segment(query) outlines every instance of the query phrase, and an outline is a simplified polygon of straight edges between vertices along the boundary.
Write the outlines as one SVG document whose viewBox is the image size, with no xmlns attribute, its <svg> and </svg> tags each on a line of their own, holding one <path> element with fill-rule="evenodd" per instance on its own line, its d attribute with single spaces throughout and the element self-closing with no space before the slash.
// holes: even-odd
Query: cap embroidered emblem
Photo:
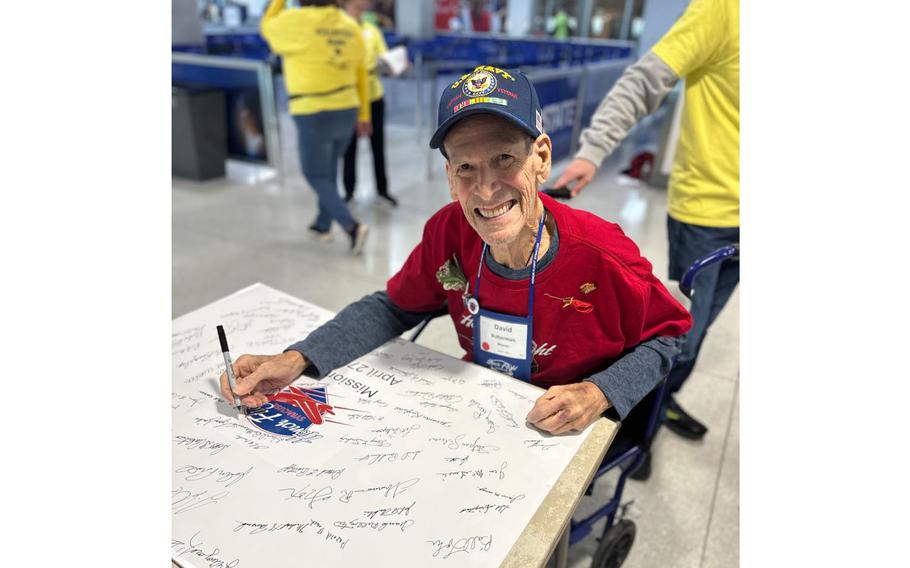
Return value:
<svg viewBox="0 0 910 568">
<path fill-rule="evenodd" d="M 495 76 L 489 72 L 480 70 L 482 71 L 476 71 L 464 82 L 463 91 L 466 96 L 471 97 L 482 97 L 487 95 L 495 90 L 497 82 Z"/>
<path fill-rule="evenodd" d="M 588 294 L 593 291 L 596 290 L 596 286 L 594 283 L 588 282 L 588 283 L 581 284 L 580 289 L 584 294 Z"/>
</svg>

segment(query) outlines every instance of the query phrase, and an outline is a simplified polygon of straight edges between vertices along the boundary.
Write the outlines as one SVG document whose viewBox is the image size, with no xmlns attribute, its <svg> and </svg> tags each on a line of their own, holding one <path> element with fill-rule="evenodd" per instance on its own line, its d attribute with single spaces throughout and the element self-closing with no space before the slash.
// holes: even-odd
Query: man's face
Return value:
<svg viewBox="0 0 910 568">
<path fill-rule="evenodd" d="M 551 156 L 551 141 L 544 133 L 533 142 L 528 135 L 509 122 L 490 114 L 480 114 L 465 118 L 449 131 L 443 142 L 448 157 L 446 168 L 452 198 L 459 202 L 468 221 L 486 243 L 495 247 L 524 246 L 519 235 L 536 232 L 541 211 L 537 194 L 538 188 L 549 176 Z"/>
</svg>

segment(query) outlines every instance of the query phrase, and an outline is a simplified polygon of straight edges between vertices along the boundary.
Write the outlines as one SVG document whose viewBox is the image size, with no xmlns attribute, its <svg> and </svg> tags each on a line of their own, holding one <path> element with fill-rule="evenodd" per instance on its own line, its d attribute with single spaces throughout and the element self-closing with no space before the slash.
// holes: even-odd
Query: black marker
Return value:
<svg viewBox="0 0 910 568">
<path fill-rule="evenodd" d="M 219 325 L 218 324 L 217 329 L 221 348 L 225 363 L 228 380 L 231 391 L 234 398 L 233 405 L 237 410 L 243 410 L 243 407 L 238 397 L 234 392 L 236 388 L 236 383 L 233 371 L 231 358 L 227 341 L 223 326 Z"/>
</svg>

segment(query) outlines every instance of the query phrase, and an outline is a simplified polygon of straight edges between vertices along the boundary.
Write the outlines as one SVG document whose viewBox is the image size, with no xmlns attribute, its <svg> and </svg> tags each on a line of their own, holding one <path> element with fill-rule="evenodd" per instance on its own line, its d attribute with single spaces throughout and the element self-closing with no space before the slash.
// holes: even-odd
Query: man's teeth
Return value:
<svg viewBox="0 0 910 568">
<path fill-rule="evenodd" d="M 494 209 L 489 209 L 477 208 L 478 212 L 485 218 L 490 218 L 497 217 L 505 213 L 511 209 L 514 204 L 514 200 L 510 200 L 504 204 Z"/>
</svg>

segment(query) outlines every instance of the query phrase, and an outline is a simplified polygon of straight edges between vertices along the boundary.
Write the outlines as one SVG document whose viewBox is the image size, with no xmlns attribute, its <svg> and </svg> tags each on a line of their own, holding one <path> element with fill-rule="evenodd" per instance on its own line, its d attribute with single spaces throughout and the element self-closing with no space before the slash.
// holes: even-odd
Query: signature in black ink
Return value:
<svg viewBox="0 0 910 568">
<path fill-rule="evenodd" d="M 268 523 L 260 523 L 240 521 L 234 521 L 238 524 L 234 527 L 234 532 L 246 531 L 250 535 L 260 534 L 266 532 L 295 532 L 299 534 L 306 534 L 308 533 L 323 536 L 325 540 L 335 542 L 342 550 L 347 545 L 350 539 L 343 539 L 329 531 L 318 521 L 312 519 L 307 522 L 303 522 L 293 523 L 289 522 L 283 523 L 276 522 Z"/>
<path fill-rule="evenodd" d="M 551 444 L 545 444 L 543 440 L 524 440 L 523 442 L 527 448 L 538 448 L 542 451 L 546 451 L 550 448 L 559 445 L 555 443 Z"/>
<path fill-rule="evenodd" d="M 229 445 L 202 438 L 195 438 L 179 435 L 174 438 L 174 442 L 179 446 L 183 446 L 190 450 L 194 449 L 211 450 L 209 455 L 214 455 L 219 453 L 225 448 L 230 447 Z"/>
<path fill-rule="evenodd" d="M 509 509 L 511 505 L 505 504 L 500 505 L 492 504 L 483 504 L 461 509 L 458 513 L 480 513 L 485 514 L 492 510 L 494 510 L 500 514 Z"/>
<path fill-rule="evenodd" d="M 303 488 L 298 489 L 292 488 L 285 488 L 277 490 L 280 492 L 289 492 L 285 500 L 296 499 L 300 499 L 307 503 L 309 508 L 312 509 L 314 504 L 328 500 L 333 496 L 333 487 L 327 486 L 317 489 L 311 489 L 308 485 Z"/>
<path fill-rule="evenodd" d="M 421 478 L 413 478 L 403 481 L 395 482 L 380 486 L 362 489 L 340 490 L 339 502 L 348 503 L 356 493 L 368 493 L 382 491 L 384 496 L 388 498 L 390 495 L 393 499 L 403 494 L 410 488 L 417 484 Z"/>
<path fill-rule="evenodd" d="M 412 432 L 421 428 L 420 424 L 416 424 L 406 427 L 386 427 L 370 430 L 371 432 L 376 433 L 384 434 L 391 438 L 398 437 L 407 437 Z"/>
<path fill-rule="evenodd" d="M 208 495 L 209 492 L 206 490 L 195 493 L 185 490 L 181 487 L 172 491 L 172 512 L 176 515 L 191 510 L 213 504 L 217 504 L 219 500 L 230 494 L 230 491 L 223 491 L 212 495 Z"/>
<path fill-rule="evenodd" d="M 380 439 L 375 437 L 369 438 L 371 439 L 349 437 L 343 434 L 339 439 L 342 443 L 360 446 L 359 445 L 377 447 L 390 447 L 391 443 L 387 440 Z"/>
<path fill-rule="evenodd" d="M 509 500 L 511 504 L 525 498 L 525 494 L 519 494 L 515 496 L 511 496 L 500 493 L 483 487 L 479 487 L 478 490 L 485 493 Z"/>
<path fill-rule="evenodd" d="M 420 406 L 428 408 L 439 408 L 444 409 L 450 412 L 458 412 L 458 409 L 450 404 L 444 403 L 439 403 L 427 401 L 421 401 L 419 404 Z"/>
<path fill-rule="evenodd" d="M 439 424 L 446 427 L 450 427 L 452 423 L 451 421 L 445 421 L 433 418 L 429 416 L 423 414 L 417 411 L 412 409 L 408 409 L 396 406 L 394 409 L 400 413 L 413 418 L 421 418 L 425 420 Z"/>
<path fill-rule="evenodd" d="M 457 463 L 459 465 L 464 465 L 469 458 L 469 456 L 467 455 L 463 457 L 456 457 L 458 456 L 453 457 L 443 458 L 444 460 L 445 461 L 453 463 Z"/>
<path fill-rule="evenodd" d="M 298 466 L 295 464 L 290 464 L 292 465 L 285 466 L 277 470 L 278 473 L 287 473 L 299 477 L 315 477 L 317 478 L 325 476 L 331 477 L 331 479 L 336 480 L 343 474 L 346 468 L 338 468 L 334 469 L 324 468 L 312 468 L 304 466 Z"/>
<path fill-rule="evenodd" d="M 410 505 L 397 507 L 380 508 L 380 509 L 364 511 L 364 515 L 371 520 L 378 516 L 382 517 L 389 516 L 396 516 L 400 515 L 409 516 L 411 508 L 417 503 L 414 500 Z"/>
<path fill-rule="evenodd" d="M 207 467 L 190 465 L 186 465 L 175 470 L 175 473 L 186 473 L 185 481 L 194 481 L 215 476 L 214 483 L 224 483 L 225 487 L 229 487 L 240 481 L 249 473 L 254 469 L 251 465 L 247 470 L 238 472 L 230 472 L 218 467 Z"/>
<path fill-rule="evenodd" d="M 460 403 L 464 398 L 458 394 L 437 393 L 429 391 L 423 391 L 409 390 L 402 393 L 402 395 L 428 401 L 433 401 L 449 403 Z"/>
<path fill-rule="evenodd" d="M 447 542 L 438 539 L 426 542 L 436 548 L 432 555 L 434 558 L 442 554 L 442 558 L 445 559 L 457 553 L 469 553 L 475 550 L 484 551 L 489 551 L 493 543 L 492 534 L 486 535 L 457 538 L 450 538 Z"/>
<path fill-rule="evenodd" d="M 209 553 L 202 549 L 203 542 L 199 538 L 199 533 L 197 530 L 190 538 L 188 543 L 173 538 L 171 547 L 173 558 L 176 559 L 186 555 L 194 555 L 204 559 L 209 564 L 209 568 L 233 568 L 239 565 L 240 560 L 235 558 L 229 561 L 223 560 L 217 556 L 220 552 L 220 548 L 215 547 Z"/>
<path fill-rule="evenodd" d="M 394 463 L 400 461 L 415 461 L 417 456 L 423 451 L 421 450 L 396 453 L 368 454 L 359 458 L 354 458 L 359 461 L 368 463 L 366 465 L 372 465 L 384 461 L 388 463 Z"/>
<path fill-rule="evenodd" d="M 240 435 L 235 435 L 236 439 L 240 441 L 246 445 L 250 448 L 255 450 L 262 449 L 266 449 L 269 447 L 266 445 L 260 444 L 255 441 L 248 438 Z"/>
<path fill-rule="evenodd" d="M 519 425 L 513 417 L 513 415 L 506 408 L 504 404 L 500 399 L 491 394 L 490 398 L 500 417 L 502 417 L 506 422 L 507 426 L 519 428 Z"/>
<path fill-rule="evenodd" d="M 448 449 L 453 450 L 457 450 L 463 447 L 471 449 L 471 452 L 482 454 L 499 451 L 501 447 L 490 444 L 479 444 L 479 436 L 477 436 L 473 442 L 464 442 L 465 434 L 459 434 L 453 438 L 437 437 L 432 437 L 428 438 L 428 442 L 440 442 Z"/>
<path fill-rule="evenodd" d="M 447 472 L 436 473 L 444 480 L 451 478 L 459 479 L 472 478 L 497 477 L 501 480 L 504 479 L 504 471 L 508 466 L 508 462 L 503 462 L 499 469 L 490 469 L 486 470 L 482 469 L 470 470 L 462 470 Z"/>
<path fill-rule="evenodd" d="M 380 532 L 389 527 L 397 527 L 403 532 L 408 528 L 415 524 L 414 520 L 410 519 L 402 521 L 363 521 L 359 519 L 355 519 L 350 521 L 336 521 L 332 525 L 340 529 L 361 529 L 368 528 Z"/>
</svg>

